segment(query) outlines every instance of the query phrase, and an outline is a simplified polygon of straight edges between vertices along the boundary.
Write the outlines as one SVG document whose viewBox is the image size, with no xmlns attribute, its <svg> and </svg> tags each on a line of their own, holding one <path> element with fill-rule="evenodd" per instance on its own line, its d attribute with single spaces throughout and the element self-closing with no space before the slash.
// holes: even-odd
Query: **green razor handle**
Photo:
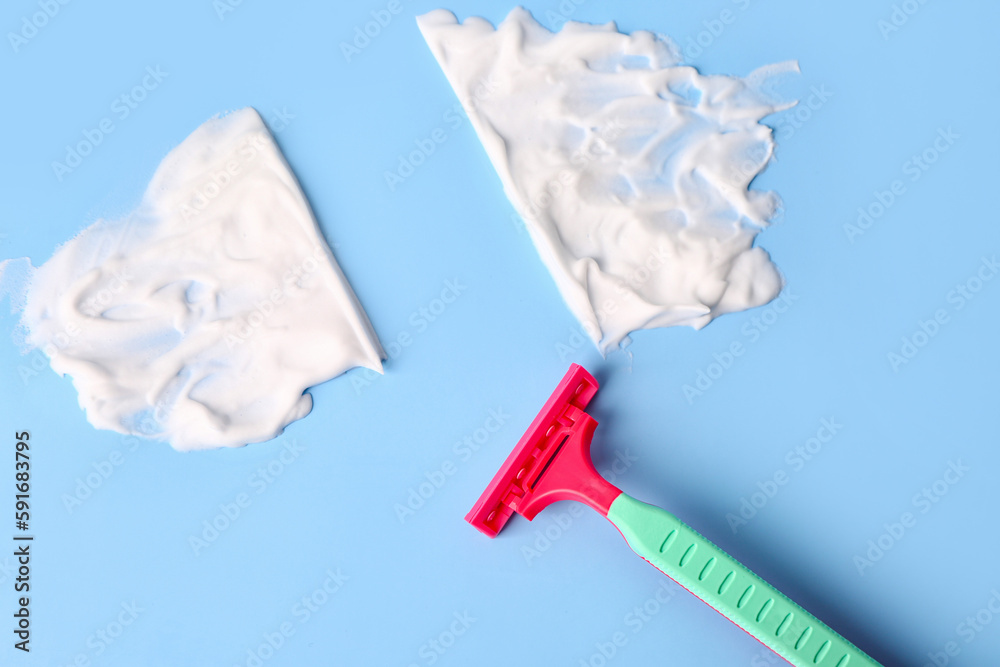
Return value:
<svg viewBox="0 0 1000 667">
<path fill-rule="evenodd" d="M 718 547 L 670 513 L 621 493 L 610 505 L 607 517 L 620 531 L 633 551 L 751 635 L 795 667 L 880 667 L 870 657 Z"/>
</svg>

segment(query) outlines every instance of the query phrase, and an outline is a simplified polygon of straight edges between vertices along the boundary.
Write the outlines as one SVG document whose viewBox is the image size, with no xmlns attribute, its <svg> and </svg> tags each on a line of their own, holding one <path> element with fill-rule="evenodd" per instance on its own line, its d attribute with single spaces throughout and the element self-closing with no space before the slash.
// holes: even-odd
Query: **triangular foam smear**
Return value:
<svg viewBox="0 0 1000 667">
<path fill-rule="evenodd" d="M 358 365 L 380 371 L 383 352 L 364 312 L 321 235 L 307 201 L 273 139 L 255 110 L 247 108 L 204 123 L 161 162 L 137 209 L 122 220 L 97 222 L 64 245 L 32 275 L 23 317 L 28 345 L 44 350 L 54 371 L 71 376 L 89 421 L 97 427 L 162 439 L 183 450 L 239 445 L 270 439 L 311 410 L 311 397 L 303 391 Z"/>
<path fill-rule="evenodd" d="M 765 250 L 753 247 L 754 237 L 777 212 L 776 195 L 747 188 L 769 160 L 773 151 L 772 130 L 758 122 L 765 116 L 792 105 L 776 103 L 763 92 L 771 76 L 798 69 L 794 62 L 759 69 L 748 77 L 706 76 L 678 63 L 670 44 L 648 32 L 620 34 L 613 24 L 600 26 L 569 22 L 555 35 L 540 25 L 520 7 L 496 28 L 480 17 L 460 23 L 449 11 L 437 10 L 418 18 L 419 27 L 473 124 L 512 202 L 569 306 L 603 354 L 638 329 L 678 325 L 702 327 L 718 315 L 764 305 L 778 294 L 783 282 Z"/>
</svg>

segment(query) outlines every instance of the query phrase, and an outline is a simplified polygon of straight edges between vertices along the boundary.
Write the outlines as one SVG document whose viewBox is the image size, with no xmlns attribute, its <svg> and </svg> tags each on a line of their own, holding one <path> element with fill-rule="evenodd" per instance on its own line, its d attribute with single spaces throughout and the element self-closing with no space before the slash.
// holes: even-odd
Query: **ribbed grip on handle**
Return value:
<svg viewBox="0 0 1000 667">
<path fill-rule="evenodd" d="M 618 528 L 634 551 L 796 667 L 879 667 L 878 663 L 708 540 L 666 511 L 636 500 L 623 493 L 612 503 L 607 516 Z"/>
</svg>

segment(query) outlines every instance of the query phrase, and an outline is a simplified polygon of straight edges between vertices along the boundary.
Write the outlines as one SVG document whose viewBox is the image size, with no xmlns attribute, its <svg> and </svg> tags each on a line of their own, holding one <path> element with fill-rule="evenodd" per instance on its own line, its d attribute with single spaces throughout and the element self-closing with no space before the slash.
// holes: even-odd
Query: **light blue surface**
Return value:
<svg viewBox="0 0 1000 667">
<path fill-rule="evenodd" d="M 530 522 L 517 518 L 492 542 L 461 520 L 572 360 L 586 365 L 604 384 L 592 408 L 600 423 L 593 449 L 601 470 L 626 453 L 635 460 L 616 481 L 633 495 L 670 509 L 886 665 L 952 664 L 979 667 L 998 663 L 1000 651 L 1000 611 L 997 398 L 1000 279 L 989 282 L 959 311 L 947 295 L 1000 249 L 995 200 L 998 149 L 996 3 L 901 2 L 916 13 L 884 39 L 877 22 L 892 19 L 892 2 L 563 3 L 576 19 L 668 33 L 685 47 L 701 33 L 707 46 L 689 60 L 705 72 L 744 74 L 763 64 L 798 58 L 803 74 L 788 92 L 808 99 L 812 86 L 832 96 L 769 119 L 780 127 L 777 160 L 755 184 L 781 193 L 787 208 L 781 222 L 758 238 L 785 274 L 793 301 L 784 314 L 766 308 L 722 318 L 702 331 L 660 330 L 635 334 L 631 352 L 602 360 L 588 342 L 576 349 L 575 324 L 512 212 L 471 126 L 445 118 L 456 101 L 412 20 L 437 4 L 411 0 L 350 63 L 339 48 L 387 2 L 338 4 L 247 0 L 220 19 L 210 0 L 163 3 L 69 3 L 15 53 L 7 37 L 3 46 L 2 256 L 46 260 L 57 245 L 100 216 L 117 216 L 135 204 L 159 160 L 207 117 L 251 104 L 268 120 L 384 345 L 409 332 L 411 340 L 374 380 L 356 371 L 314 389 L 315 410 L 275 441 L 241 449 L 187 454 L 91 428 L 69 383 L 47 369 L 21 380 L 32 359 L 0 344 L 3 399 L 0 478 L 1 543 L 13 533 L 13 432 L 32 431 L 32 652 L 13 650 L 13 558 L 0 555 L 0 662 L 5 665 L 164 665 L 255 665 L 249 656 L 286 622 L 294 631 L 263 665 L 770 665 L 772 658 L 754 641 L 684 591 L 657 603 L 663 576 L 633 555 L 605 519 L 560 504 Z M 382 176 L 438 126 L 448 139 L 393 193 Z M 115 130 L 60 183 L 50 165 L 107 116 Z M 898 178 L 907 190 L 852 244 L 843 229 Z M 950 320 L 895 373 L 887 357 L 941 308 Z M 781 470 L 789 481 L 734 535 L 727 518 Z M 243 492 L 251 503 L 197 556 L 188 542 Z M 167 77 L 123 120 L 110 105 L 142 80 L 146 67 L 160 67 Z M 862 575 L 855 561 L 906 511 L 916 522 Z M 950 127 L 959 137 L 915 183 L 903 165 Z M 448 461 L 456 471 L 402 524 L 395 508 Z M 117 450 L 123 462 L 71 513 L 63 499 Z M 460 298 L 423 331 L 411 315 L 430 305 L 449 279 L 466 286 Z M 817 433 L 824 418 L 844 426 L 810 461 L 785 456 Z M 512 6 L 491 0 L 448 3 L 458 15 L 501 20 Z M 958 461 L 968 469 L 937 503 L 913 499 Z M 39 8 L 33 0 L 14 0 L 3 8 L 2 32 L 15 31 Z M 306 617 L 300 600 L 322 590 L 328 570 L 348 578 Z M 481 435 L 491 409 L 504 413 L 503 424 L 475 453 L 455 443 Z M 133 601 L 142 611 L 108 647 L 98 638 Z M 293 442 L 304 448 L 268 483 L 255 476 Z M 556 27 L 559 2 L 527 4 L 547 26 Z M 718 378 L 689 403 L 683 391 L 702 371 Z M 736 341 L 746 350 L 726 370 L 710 365 Z M 600 654 L 619 631 L 626 640 L 609 660 Z M 430 641 L 454 642 L 439 654 Z M 15 325 L 4 306 L 4 333 Z"/>
</svg>

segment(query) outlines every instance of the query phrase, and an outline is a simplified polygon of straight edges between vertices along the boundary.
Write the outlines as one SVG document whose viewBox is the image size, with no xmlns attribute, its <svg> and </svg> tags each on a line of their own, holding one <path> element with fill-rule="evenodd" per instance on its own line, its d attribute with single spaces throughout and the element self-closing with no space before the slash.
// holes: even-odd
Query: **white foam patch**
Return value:
<svg viewBox="0 0 1000 667">
<path fill-rule="evenodd" d="M 783 281 L 765 250 L 753 246 L 755 236 L 774 216 L 780 204 L 776 194 L 749 189 L 749 183 L 768 163 L 774 147 L 771 129 L 758 122 L 765 116 L 792 105 L 773 102 L 763 91 L 774 76 L 798 69 L 795 63 L 772 65 L 743 78 L 704 75 L 678 62 L 672 45 L 648 32 L 620 34 L 613 23 L 601 26 L 570 21 L 555 35 L 540 25 L 523 8 L 516 9 L 496 28 L 480 17 L 460 23 L 449 11 L 437 10 L 418 18 L 419 28 L 469 116 L 513 204 L 569 307 L 604 354 L 639 329 L 679 325 L 701 328 L 718 315 L 763 305 L 779 294 Z"/>
<path fill-rule="evenodd" d="M 95 427 L 165 440 L 180 450 L 242 445 L 269 439 L 311 411 L 312 399 L 303 391 L 358 365 L 380 371 L 383 352 L 365 314 L 323 238 L 300 187 L 258 114 L 249 108 L 206 122 L 165 158 L 154 175 L 138 208 L 122 220 L 96 222 L 62 247 L 31 276 L 22 320 L 29 345 L 45 351 L 55 372 L 71 376 L 88 419 Z"/>
</svg>

